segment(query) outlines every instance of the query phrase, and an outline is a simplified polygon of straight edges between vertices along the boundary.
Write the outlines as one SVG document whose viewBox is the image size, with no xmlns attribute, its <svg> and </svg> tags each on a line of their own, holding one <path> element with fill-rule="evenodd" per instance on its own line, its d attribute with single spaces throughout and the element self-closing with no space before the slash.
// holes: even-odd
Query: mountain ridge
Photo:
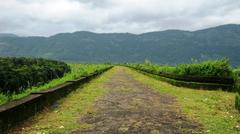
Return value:
<svg viewBox="0 0 240 134">
<path fill-rule="evenodd" d="M 158 31 L 139 34 L 125 33 L 97 33 L 85 31 L 78 31 L 71 33 L 61 33 L 47 37 L 40 36 L 18 37 L 0 37 L 0 56 L 29 56 L 49 58 L 68 61 L 97 63 L 108 62 L 113 62 L 117 63 L 122 62 L 143 62 L 146 58 L 154 62 L 164 64 L 170 64 L 189 63 L 193 59 L 205 60 L 206 59 L 214 59 L 228 57 L 234 66 L 240 65 L 240 55 L 238 54 L 240 50 L 240 25 L 236 24 L 229 24 L 195 31 L 173 30 Z"/>
</svg>

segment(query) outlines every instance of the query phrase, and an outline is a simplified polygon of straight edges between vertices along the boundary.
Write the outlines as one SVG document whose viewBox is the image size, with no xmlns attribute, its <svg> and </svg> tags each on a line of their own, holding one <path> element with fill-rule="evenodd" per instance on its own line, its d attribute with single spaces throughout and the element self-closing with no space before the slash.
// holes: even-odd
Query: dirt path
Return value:
<svg viewBox="0 0 240 134">
<path fill-rule="evenodd" d="M 97 101 L 94 106 L 95 106 L 96 111 L 92 113 L 89 113 L 80 118 L 78 122 L 80 124 L 87 124 L 91 127 L 85 129 L 75 130 L 69 134 L 91 134 L 106 133 L 110 134 L 123 133 L 137 133 L 150 134 L 148 133 L 157 134 L 195 133 L 199 132 L 200 128 L 198 124 L 186 119 L 186 117 L 181 114 L 180 109 L 177 103 L 175 98 L 166 94 L 161 94 L 156 92 L 145 85 L 135 80 L 126 72 L 125 68 L 119 67 L 105 85 L 105 87 L 109 92 L 109 93 Z"/>
</svg>

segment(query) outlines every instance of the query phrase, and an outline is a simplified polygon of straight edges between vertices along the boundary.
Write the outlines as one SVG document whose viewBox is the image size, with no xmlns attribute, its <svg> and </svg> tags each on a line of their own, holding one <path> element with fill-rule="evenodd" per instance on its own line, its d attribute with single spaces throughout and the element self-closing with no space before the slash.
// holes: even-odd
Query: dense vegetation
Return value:
<svg viewBox="0 0 240 134">
<path fill-rule="evenodd" d="M 70 71 L 70 67 L 66 64 L 63 62 L 56 61 L 43 59 L 33 58 L 0 58 L 0 92 L 7 93 L 20 92 L 25 89 L 33 86 L 40 85 L 49 81 L 53 79 L 63 77 L 65 73 L 69 72 Z"/>
<path fill-rule="evenodd" d="M 240 67 L 237 68 L 233 70 L 233 71 L 235 75 L 239 80 L 240 78 Z"/>
<path fill-rule="evenodd" d="M 235 103 L 236 110 L 237 108 L 240 112 L 240 93 L 239 92 L 236 96 Z"/>
<path fill-rule="evenodd" d="M 238 89 L 238 93 L 235 100 L 235 106 L 240 112 L 240 67 L 236 68 L 238 69 L 234 69 L 234 73 L 236 77 L 236 88 Z"/>
<path fill-rule="evenodd" d="M 33 92 L 35 92 L 45 90 L 59 85 L 62 84 L 67 81 L 72 80 L 85 76 L 91 75 L 92 73 L 96 73 L 100 72 L 105 69 L 111 67 L 111 65 L 99 64 L 69 64 L 70 68 L 71 68 L 71 72 L 65 73 L 63 77 L 52 80 L 47 83 L 45 83 L 42 85 L 35 86 L 28 88 L 20 93 L 7 94 L 1 93 L 0 94 L 0 104 L 3 104 L 10 101 L 14 100 L 19 99 L 28 95 Z"/>
<path fill-rule="evenodd" d="M 138 35 L 126 33 L 113 33 L 105 34 L 86 32 L 63 33 L 48 37 L 15 37 L 12 35 L 6 35 L 0 38 L 0 56 L 30 56 L 47 58 L 70 61 L 79 61 L 89 63 L 104 62 L 142 62 L 147 58 L 155 63 L 164 64 L 169 64 L 190 63 L 192 58 L 204 60 L 207 59 L 214 59 L 224 57 L 228 57 L 232 65 L 239 65 L 240 58 L 239 54 L 240 50 L 240 25 L 225 25 L 217 27 L 191 32 L 192 31 L 171 30 L 145 33 Z"/>
<path fill-rule="evenodd" d="M 233 78 L 233 73 L 231 68 L 227 59 L 223 59 L 221 60 L 210 60 L 196 63 L 190 64 L 180 64 L 176 66 L 172 66 L 164 65 L 153 64 L 148 61 L 147 61 L 143 64 L 128 64 L 128 66 L 144 71 L 154 74 L 159 75 L 169 75 L 170 78 L 171 76 L 171 75 L 183 77 L 190 77 L 192 78 L 197 77 L 201 77 L 208 78 L 206 77 L 215 78 Z"/>
<path fill-rule="evenodd" d="M 190 64 L 182 64 L 175 66 L 153 64 L 148 61 L 143 64 L 127 64 L 129 67 L 146 72 L 157 75 L 165 77 L 172 79 L 185 81 L 194 82 L 210 82 L 222 84 L 232 84 L 235 89 L 238 93 L 235 100 L 235 104 L 236 108 L 240 111 L 240 85 L 239 81 L 240 75 L 240 69 L 235 69 L 233 70 L 229 64 L 229 62 L 226 58 L 221 60 L 211 60 Z"/>
</svg>

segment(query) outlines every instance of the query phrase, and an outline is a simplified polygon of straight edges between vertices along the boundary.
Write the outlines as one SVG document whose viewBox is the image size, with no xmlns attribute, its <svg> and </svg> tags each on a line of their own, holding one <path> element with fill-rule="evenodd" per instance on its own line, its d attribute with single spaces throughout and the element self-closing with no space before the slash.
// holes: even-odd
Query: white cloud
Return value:
<svg viewBox="0 0 240 134">
<path fill-rule="evenodd" d="M 178 29 L 193 30 L 218 25 L 230 23 L 240 23 L 239 13 L 240 15 L 240 1 L 238 0 L 191 0 L 122 0 L 124 1 L 118 0 L 71 0 L 10 0 L 6 1 L 0 0 L 0 32 L 8 32 L 23 35 L 50 35 L 61 32 L 69 32 L 81 30 L 86 30 L 96 32 L 127 32 L 140 33 L 148 31 L 171 29 L 171 28 Z"/>
</svg>

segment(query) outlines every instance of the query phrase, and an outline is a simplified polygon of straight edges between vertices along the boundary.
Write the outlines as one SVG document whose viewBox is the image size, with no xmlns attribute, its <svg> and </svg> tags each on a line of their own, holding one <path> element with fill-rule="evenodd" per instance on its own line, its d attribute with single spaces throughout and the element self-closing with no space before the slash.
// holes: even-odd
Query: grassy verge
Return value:
<svg viewBox="0 0 240 134">
<path fill-rule="evenodd" d="M 182 87 L 198 89 L 214 90 L 218 90 L 220 89 L 226 91 L 233 91 L 233 85 L 229 84 L 225 84 L 209 83 L 192 82 L 190 82 L 177 80 L 165 77 L 164 77 L 157 75 L 153 74 L 138 70 L 136 70 L 136 71 L 146 75 L 160 80 L 166 82 L 175 86 Z"/>
<path fill-rule="evenodd" d="M 232 93 L 220 91 L 211 91 L 191 89 L 189 88 L 176 87 L 169 84 L 144 75 L 137 72 L 133 70 L 127 69 L 129 74 L 131 74 L 135 79 L 140 81 L 150 86 L 157 91 L 163 93 L 167 93 L 171 95 L 176 96 L 181 106 L 184 113 L 190 118 L 197 121 L 203 125 L 205 133 L 214 134 L 240 134 L 240 115 L 234 107 L 234 104 L 236 93 Z"/>
<path fill-rule="evenodd" d="M 71 70 L 72 71 L 64 75 L 64 77 L 56 79 L 53 80 L 43 85 L 32 87 L 28 89 L 27 89 L 22 92 L 18 94 L 14 94 L 8 95 L 1 93 L 0 94 L 0 105 L 1 105 L 8 102 L 22 98 L 29 95 L 30 93 L 39 91 L 44 90 L 60 85 L 69 80 L 73 80 L 80 77 L 85 76 L 86 76 L 99 70 L 103 69 L 107 67 L 109 67 L 109 65 L 97 64 L 70 64 Z"/>
<path fill-rule="evenodd" d="M 33 125 L 29 125 L 29 126 L 24 128 L 22 133 L 35 134 L 44 134 L 42 133 L 49 134 L 60 134 L 73 131 L 74 130 L 78 129 L 91 127 L 90 125 L 86 124 L 81 124 L 77 123 L 77 122 L 81 115 L 83 115 L 87 113 L 93 113 L 94 111 L 93 102 L 97 100 L 96 99 L 100 97 L 106 93 L 106 90 L 104 90 L 103 83 L 108 80 L 109 76 L 111 76 L 113 71 L 114 70 L 110 70 L 102 75 L 97 79 L 92 80 L 90 83 L 84 85 L 77 90 L 71 93 L 65 98 L 59 101 L 59 107 L 44 113 L 40 114 L 33 119 L 32 118 Z"/>
</svg>

